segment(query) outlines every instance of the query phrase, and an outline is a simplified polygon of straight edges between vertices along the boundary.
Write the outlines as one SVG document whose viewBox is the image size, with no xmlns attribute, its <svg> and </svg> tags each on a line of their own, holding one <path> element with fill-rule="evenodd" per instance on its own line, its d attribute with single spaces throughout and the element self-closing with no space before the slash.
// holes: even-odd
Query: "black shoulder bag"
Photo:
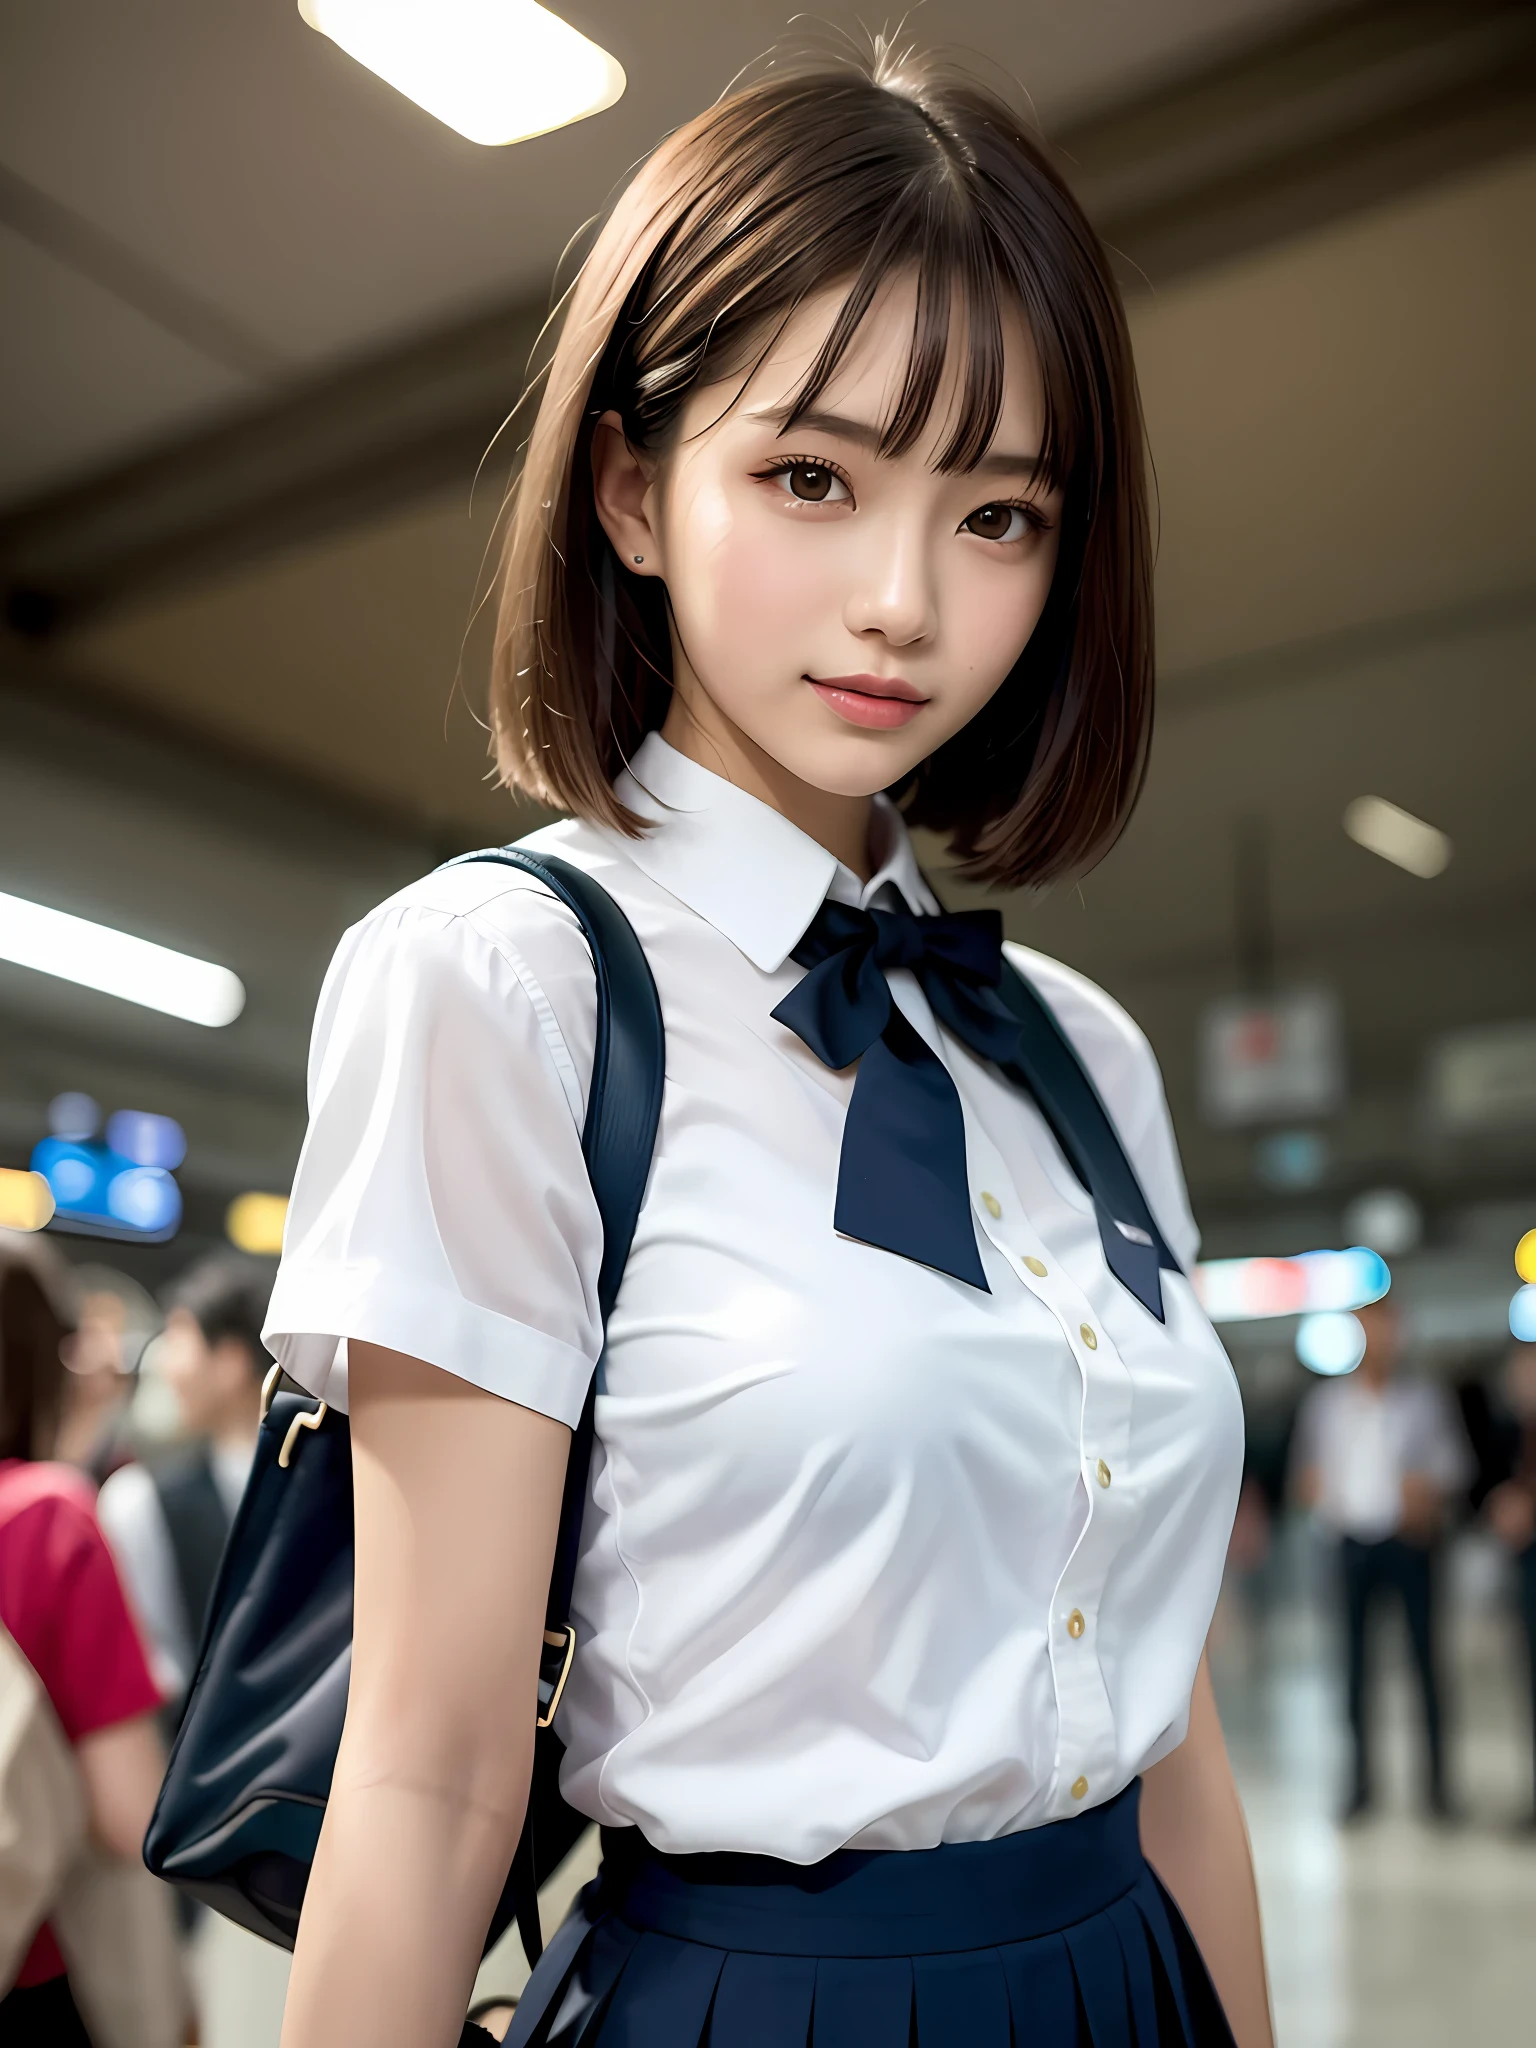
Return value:
<svg viewBox="0 0 1536 2048">
<path fill-rule="evenodd" d="M 298 1394 L 278 1391 L 266 1409 L 252 1471 L 220 1564 L 188 1703 L 144 1846 L 149 1870 L 268 1940 L 292 1948 L 344 1721 L 351 1652 L 354 1534 L 347 1418 Z M 605 1231 L 597 1293 L 606 1325 L 624 1269 L 651 1162 L 663 1088 L 664 1040 L 659 1001 L 645 956 L 627 920 L 603 889 L 569 863 L 508 848 L 461 857 L 516 866 L 535 877 L 576 915 L 592 951 L 597 991 L 595 1051 L 581 1145 Z M 551 1727 L 576 1646 L 569 1615 L 594 1432 L 595 1375 L 570 1447 L 540 1667 L 535 1761 L 526 1824 L 485 1943 L 488 1949 L 515 1916 L 530 1963 L 541 1951 L 536 1892 L 588 1825 L 558 1794 L 560 1747 Z"/>
</svg>

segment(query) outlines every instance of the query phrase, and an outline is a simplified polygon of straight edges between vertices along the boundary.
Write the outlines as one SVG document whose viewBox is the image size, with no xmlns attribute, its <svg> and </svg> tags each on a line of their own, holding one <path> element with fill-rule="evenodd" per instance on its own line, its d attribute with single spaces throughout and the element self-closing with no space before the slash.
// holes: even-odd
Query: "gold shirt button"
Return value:
<svg viewBox="0 0 1536 2048">
<path fill-rule="evenodd" d="M 1046 1263 L 1033 1255 L 1023 1257 L 1022 1263 L 1029 1272 L 1037 1277 L 1044 1277 L 1048 1270 Z"/>
<path fill-rule="evenodd" d="M 1111 1483 L 1111 1470 L 1101 1457 L 1097 1462 L 1096 1469 L 1096 1475 L 1097 1481 L 1101 1488 L 1108 1489 Z"/>
<path fill-rule="evenodd" d="M 1002 1210 L 1000 1202 L 990 1191 L 982 1191 L 981 1200 L 987 1211 L 994 1219 L 1001 1216 Z"/>
<path fill-rule="evenodd" d="M 1091 1350 L 1096 1350 L 1098 1341 L 1093 1327 L 1085 1322 L 1080 1325 L 1080 1336 L 1085 1346 Z"/>
<path fill-rule="evenodd" d="M 1081 1638 L 1085 1631 L 1086 1624 L 1085 1619 L 1080 1610 L 1074 1609 L 1069 1616 L 1066 1624 L 1069 1635 L 1075 1640 Z"/>
<path fill-rule="evenodd" d="M 1089 1787 L 1086 1777 L 1080 1775 L 1073 1783 L 1069 1789 L 1074 1800 L 1082 1800 L 1087 1794 Z"/>
</svg>

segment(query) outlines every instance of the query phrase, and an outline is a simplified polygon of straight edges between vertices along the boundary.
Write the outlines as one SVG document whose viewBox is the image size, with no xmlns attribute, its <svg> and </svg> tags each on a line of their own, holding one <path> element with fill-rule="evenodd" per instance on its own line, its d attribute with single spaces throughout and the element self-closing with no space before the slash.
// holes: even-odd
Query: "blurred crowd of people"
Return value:
<svg viewBox="0 0 1536 2048">
<path fill-rule="evenodd" d="M 1229 1561 L 1240 1580 L 1261 1580 L 1276 1522 L 1288 1507 L 1310 1514 L 1330 1548 L 1351 1762 L 1339 1816 L 1346 1824 L 1369 1816 L 1381 1797 L 1373 1748 L 1379 1619 L 1395 1608 L 1403 1625 L 1419 1705 L 1423 1809 L 1442 1823 L 1459 1817 L 1447 1760 L 1447 1659 L 1444 1653 L 1444 1581 L 1452 1539 L 1478 1532 L 1502 1554 L 1532 1710 L 1531 1797 L 1517 1824 L 1536 1834 L 1536 1344 L 1513 1342 L 1504 1354 L 1455 1375 L 1428 1377 L 1407 1370 L 1404 1323 L 1391 1297 L 1355 1311 L 1366 1337 L 1363 1355 L 1352 1374 L 1314 1382 L 1301 1399 L 1250 1417 L 1248 1468 Z"/>
<path fill-rule="evenodd" d="M 36 1239 L 0 1232 L 0 2037 L 6 2048 L 177 2048 L 196 2033 L 180 1957 L 188 1916 L 141 1867 L 140 1846 L 184 1701 L 219 1560 L 255 1449 L 267 1355 L 260 1340 L 271 1270 L 231 1252 L 199 1259 L 150 1312 Z M 1450 1383 L 1405 1373 L 1403 1324 L 1389 1300 L 1359 1311 L 1367 1347 L 1353 1375 L 1312 1385 L 1268 1454 L 1254 1431 L 1255 1470 L 1234 1540 L 1234 1564 L 1255 1562 L 1254 1524 L 1288 1500 L 1314 1515 L 1334 1544 L 1352 1765 L 1340 1817 L 1367 1815 L 1379 1793 L 1371 1743 L 1375 1620 L 1395 1604 L 1405 1624 L 1421 1709 L 1424 1806 L 1434 1818 L 1455 1818 L 1447 1765 L 1439 1587 L 1448 1537 L 1471 1522 L 1485 1527 L 1511 1558 L 1510 1582 L 1536 1701 L 1536 1345 L 1515 1344 L 1496 1371 Z"/>
<path fill-rule="evenodd" d="M 85 1285 L 44 1240 L 0 1231 L 0 2042 L 18 2048 L 178 2048 L 196 2033 L 180 1954 L 188 1918 L 142 1865 L 140 1849 L 185 1697 L 221 1551 L 255 1451 L 266 1357 L 259 1338 L 271 1276 L 258 1262 L 222 1252 L 198 1261 L 167 1294 L 150 1344 L 132 1312 L 132 1286 Z"/>
</svg>

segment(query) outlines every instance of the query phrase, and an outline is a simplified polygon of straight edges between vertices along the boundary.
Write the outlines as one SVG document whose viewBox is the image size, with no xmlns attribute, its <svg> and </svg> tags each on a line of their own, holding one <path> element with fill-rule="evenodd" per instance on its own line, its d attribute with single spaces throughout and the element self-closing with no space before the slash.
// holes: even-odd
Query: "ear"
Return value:
<svg viewBox="0 0 1536 2048">
<path fill-rule="evenodd" d="M 598 516 L 622 566 L 631 573 L 642 576 L 663 574 L 659 541 L 650 521 L 654 467 L 627 443 L 618 412 L 610 409 L 601 416 L 594 431 L 591 450 L 594 501 Z"/>
</svg>

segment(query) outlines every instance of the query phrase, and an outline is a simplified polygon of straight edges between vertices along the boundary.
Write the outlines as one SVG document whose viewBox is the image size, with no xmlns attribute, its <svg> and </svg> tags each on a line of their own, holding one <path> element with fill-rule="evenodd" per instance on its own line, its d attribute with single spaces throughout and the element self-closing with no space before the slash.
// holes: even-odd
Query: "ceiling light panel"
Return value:
<svg viewBox="0 0 1536 2048">
<path fill-rule="evenodd" d="M 488 146 L 504 145 L 568 125 L 612 106 L 626 89 L 625 71 L 610 54 L 534 0 L 298 0 L 302 18 L 377 76 L 467 139 Z"/>
<path fill-rule="evenodd" d="M 1437 828 L 1380 796 L 1369 795 L 1356 798 L 1347 808 L 1342 819 L 1345 832 L 1357 844 L 1422 879 L 1437 877 L 1448 866 L 1453 850 L 1449 837 Z"/>
<path fill-rule="evenodd" d="M 231 970 L 106 926 L 0 892 L 0 959 L 211 1028 L 229 1025 L 244 1008 L 246 990 Z"/>
</svg>

